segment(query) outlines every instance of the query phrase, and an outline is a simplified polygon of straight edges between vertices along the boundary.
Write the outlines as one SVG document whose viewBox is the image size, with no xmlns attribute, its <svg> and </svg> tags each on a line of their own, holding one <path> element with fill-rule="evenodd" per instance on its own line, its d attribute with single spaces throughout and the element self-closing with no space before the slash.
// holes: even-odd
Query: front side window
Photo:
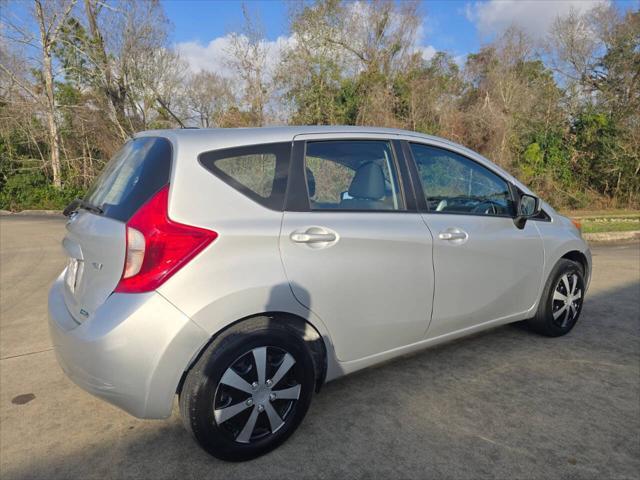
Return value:
<svg viewBox="0 0 640 480">
<path fill-rule="evenodd" d="M 450 151 L 435 147 L 411 143 L 411 149 L 416 162 L 420 180 L 428 206 L 429 212 L 454 213 L 461 213 L 494 216 L 512 216 L 514 207 L 508 183 L 500 177 L 481 165 L 463 156 Z"/>
<path fill-rule="evenodd" d="M 305 171 L 311 210 L 392 211 L 404 209 L 398 186 L 398 179 L 393 158 L 393 152 L 389 142 L 373 140 L 336 140 L 328 141 L 308 142 L 306 146 L 305 163 Z"/>
<path fill-rule="evenodd" d="M 290 156 L 291 142 L 240 147 L 203 153 L 199 157 L 200 163 L 208 170 L 231 186 L 255 201 L 269 208 L 281 210 L 283 206 L 286 183 L 286 175 Z"/>
</svg>

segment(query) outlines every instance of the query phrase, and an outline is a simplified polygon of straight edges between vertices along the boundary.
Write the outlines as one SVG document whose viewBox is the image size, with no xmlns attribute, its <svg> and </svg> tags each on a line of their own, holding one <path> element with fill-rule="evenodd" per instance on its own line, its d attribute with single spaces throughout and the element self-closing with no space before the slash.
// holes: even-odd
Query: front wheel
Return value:
<svg viewBox="0 0 640 480">
<path fill-rule="evenodd" d="M 561 259 L 554 268 L 545 287 L 536 316 L 528 322 L 531 328 L 541 334 L 553 337 L 565 335 L 574 327 L 578 320 L 581 312 L 585 290 L 583 268 L 575 262 L 565 259 Z"/>
<path fill-rule="evenodd" d="M 226 332 L 211 344 L 189 372 L 180 395 L 180 407 L 185 425 L 192 433 L 198 442 L 207 452 L 220 459 L 234 461 L 248 460 L 264 454 L 280 445 L 294 432 L 307 412 L 314 389 L 315 377 L 312 357 L 305 343 L 295 331 L 269 318 L 260 317 L 234 327 L 232 331 Z"/>
</svg>

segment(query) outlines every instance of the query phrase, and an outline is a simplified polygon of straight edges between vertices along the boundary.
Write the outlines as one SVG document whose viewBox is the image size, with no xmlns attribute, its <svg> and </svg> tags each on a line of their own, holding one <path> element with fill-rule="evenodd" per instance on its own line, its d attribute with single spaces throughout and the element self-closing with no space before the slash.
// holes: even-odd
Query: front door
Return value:
<svg viewBox="0 0 640 480">
<path fill-rule="evenodd" d="M 480 164 L 455 152 L 428 145 L 412 143 L 410 147 L 418 170 L 418 175 L 427 201 L 428 211 L 423 217 L 434 238 L 433 251 L 435 278 L 434 306 L 429 334 L 430 338 L 495 320 L 519 319 L 535 304 L 540 289 L 544 264 L 543 243 L 534 221 L 528 221 L 523 229 L 518 229 L 514 224 L 512 216 L 514 207 L 508 183 L 499 175 Z"/>
<path fill-rule="evenodd" d="M 419 341 L 424 337 L 430 319 L 433 289 L 432 240 L 419 213 L 407 211 L 392 144 L 384 139 L 341 140 L 306 141 L 306 150 L 294 162 L 304 162 L 304 174 L 306 211 L 288 211 L 284 213 L 280 242 L 281 253 L 286 273 L 297 300 L 320 318 L 329 330 L 339 361 L 352 361 Z"/>
</svg>

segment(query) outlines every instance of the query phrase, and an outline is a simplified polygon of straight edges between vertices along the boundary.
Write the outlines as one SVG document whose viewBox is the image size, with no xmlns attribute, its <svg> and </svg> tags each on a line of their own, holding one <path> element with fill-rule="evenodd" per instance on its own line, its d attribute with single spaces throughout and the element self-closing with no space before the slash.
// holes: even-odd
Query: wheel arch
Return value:
<svg viewBox="0 0 640 480">
<path fill-rule="evenodd" d="M 582 268 L 585 279 L 585 284 L 588 284 L 588 279 L 590 275 L 590 271 L 589 264 L 587 257 L 581 251 L 577 250 L 570 250 L 559 258 L 571 260 L 579 264 Z"/>
<path fill-rule="evenodd" d="M 269 312 L 262 312 L 250 315 L 230 323 L 210 337 L 208 341 L 198 350 L 184 370 L 177 387 L 176 393 L 180 395 L 187 374 L 213 342 L 222 335 L 231 332 L 241 324 L 259 319 L 263 319 L 267 318 L 271 321 L 282 322 L 288 326 L 299 335 L 302 340 L 306 342 L 311 352 L 314 365 L 315 375 L 315 390 L 317 394 L 325 382 L 328 368 L 328 341 L 312 323 L 306 319 L 296 314 L 284 311 L 271 311 Z"/>
</svg>

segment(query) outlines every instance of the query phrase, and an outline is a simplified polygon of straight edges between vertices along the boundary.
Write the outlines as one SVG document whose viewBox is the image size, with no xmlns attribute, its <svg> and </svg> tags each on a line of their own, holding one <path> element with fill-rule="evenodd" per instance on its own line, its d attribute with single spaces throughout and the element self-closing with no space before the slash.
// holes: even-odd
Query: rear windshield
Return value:
<svg viewBox="0 0 640 480">
<path fill-rule="evenodd" d="M 169 182 L 172 152 L 170 143 L 167 139 L 158 137 L 142 137 L 127 142 L 122 148 L 109 162 L 101 174 L 85 196 L 86 201 L 105 210 L 103 215 L 125 222 L 148 200 L 159 190 Z"/>
</svg>

